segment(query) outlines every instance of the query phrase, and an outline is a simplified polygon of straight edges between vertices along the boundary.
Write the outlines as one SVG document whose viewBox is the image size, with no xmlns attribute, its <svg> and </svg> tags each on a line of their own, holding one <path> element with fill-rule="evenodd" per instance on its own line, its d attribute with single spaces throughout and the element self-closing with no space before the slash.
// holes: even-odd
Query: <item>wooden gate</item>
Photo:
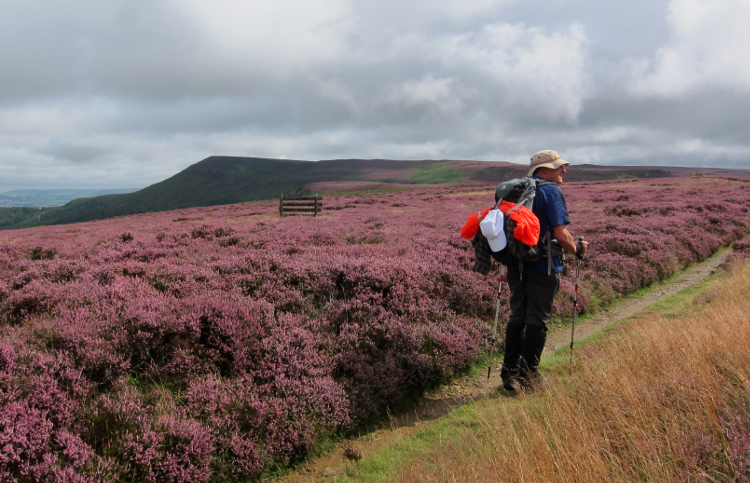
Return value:
<svg viewBox="0 0 750 483">
<path fill-rule="evenodd" d="M 318 195 L 310 196 L 299 196 L 285 197 L 283 192 L 280 197 L 279 212 L 280 217 L 291 215 L 304 215 L 317 217 L 323 207 L 322 200 L 323 198 Z"/>
</svg>

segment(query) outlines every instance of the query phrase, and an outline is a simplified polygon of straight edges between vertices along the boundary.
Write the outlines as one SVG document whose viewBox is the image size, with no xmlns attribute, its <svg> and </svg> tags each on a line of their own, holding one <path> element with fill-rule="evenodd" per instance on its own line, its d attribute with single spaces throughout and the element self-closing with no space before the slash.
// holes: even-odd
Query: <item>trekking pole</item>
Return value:
<svg viewBox="0 0 750 483">
<path fill-rule="evenodd" d="M 576 250 L 577 263 L 573 307 L 573 319 L 571 332 L 570 353 L 570 363 L 572 367 L 573 361 L 574 339 L 577 310 L 577 299 L 579 284 L 580 263 L 583 257 L 586 248 L 583 245 L 584 237 L 580 235 Z"/>
<path fill-rule="evenodd" d="M 507 269 L 505 265 L 501 265 L 500 274 L 500 282 L 498 288 L 496 300 L 496 312 L 493 333 L 491 347 L 490 359 L 489 362 L 487 379 L 489 380 L 490 376 L 496 342 L 497 336 L 497 328 L 499 315 L 501 291 L 502 285 L 505 280 L 506 274 Z"/>
</svg>

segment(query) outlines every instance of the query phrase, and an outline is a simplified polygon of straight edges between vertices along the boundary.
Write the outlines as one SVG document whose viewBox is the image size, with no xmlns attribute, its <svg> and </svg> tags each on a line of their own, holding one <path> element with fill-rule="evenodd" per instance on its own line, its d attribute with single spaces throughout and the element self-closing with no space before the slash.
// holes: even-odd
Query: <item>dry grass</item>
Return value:
<svg viewBox="0 0 750 483">
<path fill-rule="evenodd" d="M 750 446 L 750 268 L 746 266 L 723 278 L 684 315 L 668 318 L 656 314 L 646 315 L 617 329 L 608 340 L 586 347 L 571 377 L 559 376 L 546 390 L 512 399 L 501 397 L 478 404 L 468 415 L 454 417 L 455 436 L 394 470 L 400 477 L 394 481 L 581 482 L 624 481 L 750 481 Z"/>
</svg>

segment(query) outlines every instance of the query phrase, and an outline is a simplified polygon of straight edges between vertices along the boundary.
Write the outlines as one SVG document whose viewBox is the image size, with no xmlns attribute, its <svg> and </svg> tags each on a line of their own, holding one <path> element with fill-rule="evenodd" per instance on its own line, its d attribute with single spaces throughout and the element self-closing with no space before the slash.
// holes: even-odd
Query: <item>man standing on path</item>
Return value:
<svg viewBox="0 0 750 483">
<path fill-rule="evenodd" d="M 559 274 L 562 270 L 562 252 L 559 248 L 552 253 L 552 274 L 548 270 L 548 260 L 546 252 L 538 261 L 524 263 L 522 272 L 516 264 L 509 264 L 507 278 L 510 291 L 510 304 L 511 312 L 505 334 L 505 352 L 501 374 L 505 390 L 517 390 L 519 384 L 526 389 L 531 388 L 542 379 L 537 369 L 545 345 L 549 320 L 555 295 L 559 288 Z M 528 176 L 551 182 L 537 187 L 533 209 L 540 222 L 540 240 L 550 229 L 556 242 L 552 244 L 572 254 L 576 254 L 576 246 L 573 238 L 565 226 L 571 223 L 565 197 L 560 187 L 569 162 L 561 159 L 560 155 L 554 150 L 537 151 L 531 158 Z M 584 249 L 589 244 L 583 241 Z"/>
</svg>

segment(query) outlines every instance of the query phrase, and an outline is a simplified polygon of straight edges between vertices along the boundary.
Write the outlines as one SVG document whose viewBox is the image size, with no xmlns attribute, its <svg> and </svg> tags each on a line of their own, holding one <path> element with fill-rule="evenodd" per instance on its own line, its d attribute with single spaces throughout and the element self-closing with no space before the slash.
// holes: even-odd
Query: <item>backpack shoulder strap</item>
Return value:
<svg viewBox="0 0 750 483">
<path fill-rule="evenodd" d="M 533 203 L 537 186 L 538 186 L 538 180 L 528 177 L 522 179 L 528 185 L 519 199 L 516 206 L 513 210 L 518 209 L 522 205 L 529 209 L 533 211 Z"/>
<path fill-rule="evenodd" d="M 552 227 L 548 226 L 544 237 L 539 241 L 546 245 L 547 261 L 547 272 L 549 276 L 552 272 L 553 268 L 552 251 L 551 247 L 552 241 Z M 557 186 L 556 183 L 550 181 L 544 180 L 533 180 L 536 182 L 534 187 L 538 188 L 542 186 L 551 185 Z M 530 208 L 533 208 L 533 197 L 532 200 L 532 204 Z"/>
</svg>

